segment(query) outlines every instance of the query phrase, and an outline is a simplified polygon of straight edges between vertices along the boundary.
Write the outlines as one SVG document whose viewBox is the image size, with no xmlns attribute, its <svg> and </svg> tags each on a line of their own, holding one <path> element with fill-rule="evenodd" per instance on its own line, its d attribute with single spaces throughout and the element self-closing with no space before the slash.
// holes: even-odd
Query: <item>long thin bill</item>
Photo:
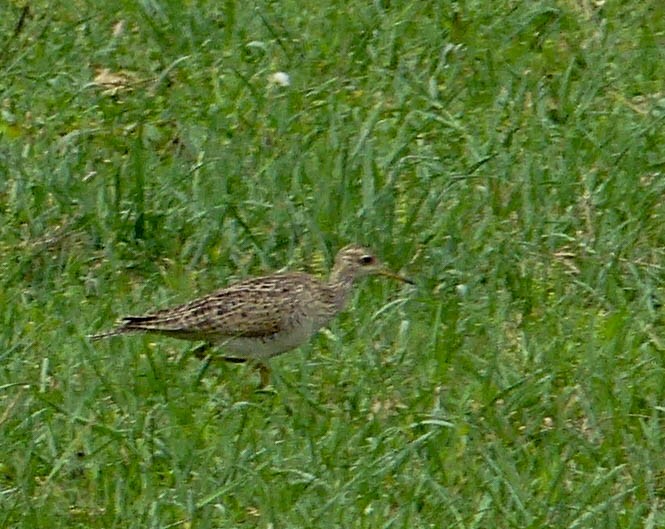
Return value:
<svg viewBox="0 0 665 529">
<path fill-rule="evenodd" d="M 378 274 L 397 280 L 408 284 L 414 285 L 415 283 L 414 281 L 403 276 L 397 274 L 389 270 L 385 269 L 378 271 Z"/>
</svg>

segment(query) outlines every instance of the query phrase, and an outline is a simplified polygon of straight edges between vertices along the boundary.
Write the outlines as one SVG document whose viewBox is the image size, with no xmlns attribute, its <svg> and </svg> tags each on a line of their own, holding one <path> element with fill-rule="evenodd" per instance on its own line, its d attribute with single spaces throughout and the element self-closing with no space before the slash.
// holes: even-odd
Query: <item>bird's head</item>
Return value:
<svg viewBox="0 0 665 529">
<path fill-rule="evenodd" d="M 341 281 L 352 281 L 358 278 L 370 275 L 380 275 L 392 278 L 407 283 L 412 284 L 414 282 L 393 272 L 383 265 L 369 249 L 359 245 L 353 244 L 343 247 L 337 254 L 331 276 L 332 282 Z"/>
</svg>

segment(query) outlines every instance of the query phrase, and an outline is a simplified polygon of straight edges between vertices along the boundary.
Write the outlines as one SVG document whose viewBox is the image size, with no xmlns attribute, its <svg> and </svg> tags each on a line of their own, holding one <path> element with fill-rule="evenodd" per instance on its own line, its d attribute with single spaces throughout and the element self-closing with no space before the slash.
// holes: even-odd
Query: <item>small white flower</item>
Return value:
<svg viewBox="0 0 665 529">
<path fill-rule="evenodd" d="M 459 297 L 464 297 L 468 294 L 469 288 L 467 284 L 457 284 L 455 288 L 456 292 Z"/>
<path fill-rule="evenodd" d="M 269 81 L 274 84 L 282 87 L 286 87 L 290 86 L 291 82 L 290 76 L 286 73 L 281 71 L 273 72 L 269 77 Z"/>
</svg>

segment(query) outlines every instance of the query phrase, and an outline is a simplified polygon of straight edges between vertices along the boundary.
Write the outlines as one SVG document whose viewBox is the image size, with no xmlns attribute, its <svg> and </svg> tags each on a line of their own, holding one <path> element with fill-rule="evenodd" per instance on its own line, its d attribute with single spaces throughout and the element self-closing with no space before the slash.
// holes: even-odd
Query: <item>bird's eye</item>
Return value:
<svg viewBox="0 0 665 529">
<path fill-rule="evenodd" d="M 373 264 L 375 260 L 373 256 L 369 255 L 365 255 L 360 258 L 360 263 L 364 265 L 368 265 Z"/>
</svg>

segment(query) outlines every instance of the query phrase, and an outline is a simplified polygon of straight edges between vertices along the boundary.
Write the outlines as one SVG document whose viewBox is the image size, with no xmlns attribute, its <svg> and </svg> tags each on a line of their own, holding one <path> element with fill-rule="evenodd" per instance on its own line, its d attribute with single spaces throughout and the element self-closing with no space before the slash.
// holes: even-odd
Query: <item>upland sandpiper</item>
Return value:
<svg viewBox="0 0 665 529">
<path fill-rule="evenodd" d="M 392 272 L 380 263 L 370 250 L 358 245 L 348 245 L 338 252 L 328 282 L 306 273 L 295 272 L 281 273 L 242 280 L 208 295 L 184 304 L 152 312 L 145 315 L 124 317 L 115 329 L 89 338 L 98 339 L 137 332 L 154 333 L 194 341 L 204 341 L 205 350 L 217 345 L 225 352 L 220 356 L 226 360 L 240 362 L 248 360 L 262 361 L 300 346 L 325 325 L 343 309 L 356 279 L 370 275 L 381 275 L 412 284 L 410 280 Z"/>
</svg>

